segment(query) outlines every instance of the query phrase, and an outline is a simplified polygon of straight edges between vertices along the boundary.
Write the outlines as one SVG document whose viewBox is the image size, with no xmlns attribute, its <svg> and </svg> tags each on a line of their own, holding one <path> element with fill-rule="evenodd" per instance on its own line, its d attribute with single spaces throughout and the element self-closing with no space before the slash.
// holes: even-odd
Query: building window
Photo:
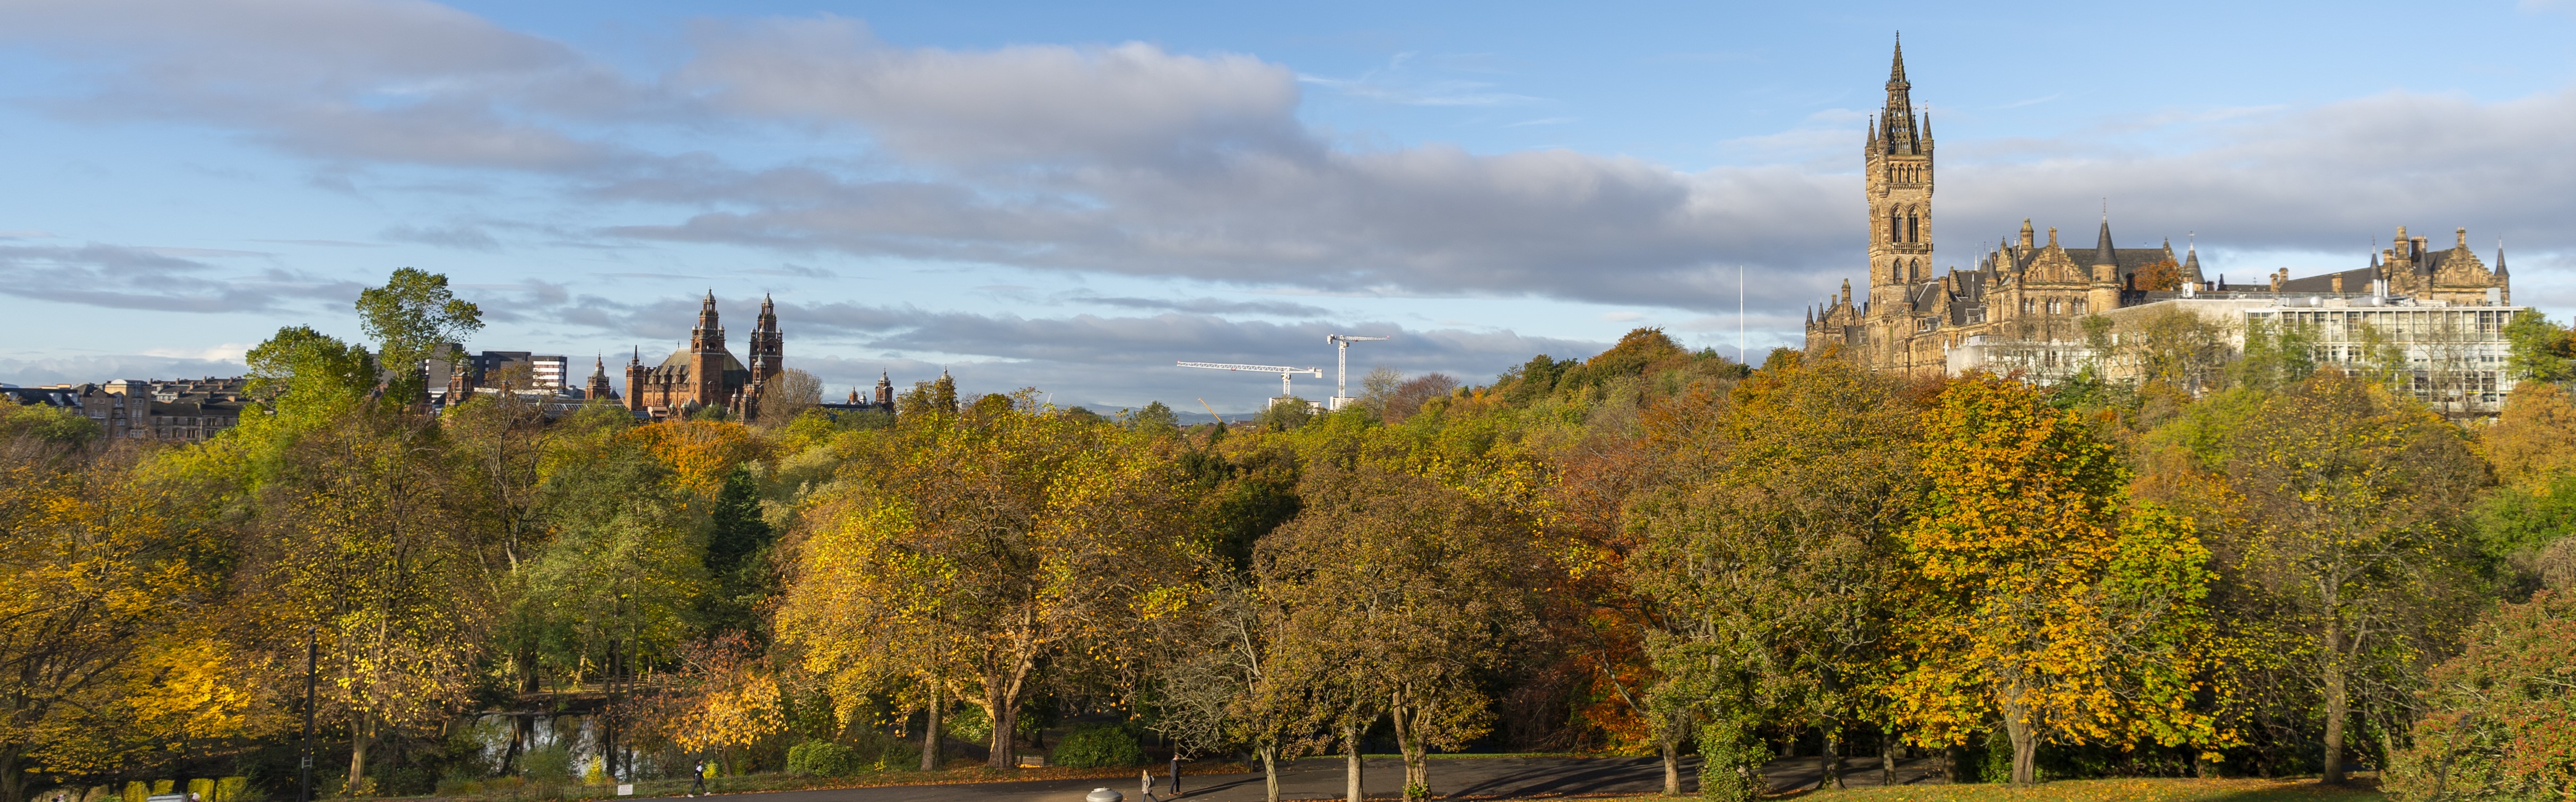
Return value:
<svg viewBox="0 0 2576 802">
<path fill-rule="evenodd" d="M 2061 301 L 2053 299 L 2047 302 L 2047 314 L 2054 315 L 2062 314 L 2062 306 Z"/>
</svg>

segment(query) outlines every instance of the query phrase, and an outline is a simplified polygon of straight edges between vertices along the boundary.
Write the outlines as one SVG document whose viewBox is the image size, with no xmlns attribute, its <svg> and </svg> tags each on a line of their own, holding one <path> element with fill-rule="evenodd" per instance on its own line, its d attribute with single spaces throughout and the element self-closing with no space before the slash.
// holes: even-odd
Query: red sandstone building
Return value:
<svg viewBox="0 0 2576 802">
<path fill-rule="evenodd" d="M 752 360 L 748 368 L 728 351 L 711 290 L 704 300 L 689 343 L 651 368 L 643 365 L 639 350 L 627 366 L 627 408 L 656 418 L 683 416 L 703 408 L 720 407 L 741 418 L 757 417 L 760 398 L 784 370 L 782 360 L 783 341 L 771 301 L 766 296 L 747 346 Z"/>
</svg>

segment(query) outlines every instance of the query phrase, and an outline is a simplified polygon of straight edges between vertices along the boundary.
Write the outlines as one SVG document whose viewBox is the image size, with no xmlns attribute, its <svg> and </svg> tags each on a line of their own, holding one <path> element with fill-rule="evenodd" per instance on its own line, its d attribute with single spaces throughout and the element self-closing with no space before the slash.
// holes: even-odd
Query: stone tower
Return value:
<svg viewBox="0 0 2576 802">
<path fill-rule="evenodd" d="M 713 406 L 728 403 L 723 383 L 728 353 L 724 345 L 725 333 L 720 324 L 715 300 L 710 289 L 704 299 L 689 344 L 689 380 L 693 386 L 691 396 L 701 404 Z"/>
<path fill-rule="evenodd" d="M 783 370 L 783 334 L 779 331 L 773 303 L 765 293 L 754 331 L 750 335 L 747 346 L 753 365 L 751 380 L 755 383 L 765 384 L 772 383 Z"/>
<path fill-rule="evenodd" d="M 1926 114 L 1919 119 L 1910 106 L 1910 84 L 1906 78 L 1900 40 L 1895 49 L 1883 112 L 1871 124 L 1865 151 L 1865 186 L 1871 235 L 1869 250 L 1871 269 L 1869 301 L 1874 311 L 1893 308 L 1906 297 L 1909 284 L 1931 279 L 1933 251 L 1931 202 L 1934 186 L 1933 143 Z M 1886 343 L 1911 333 L 1888 331 Z"/>
<path fill-rule="evenodd" d="M 610 381 L 605 373 L 604 362 L 604 355 L 595 356 L 594 373 L 589 377 L 584 394 L 585 398 L 591 400 L 602 400 L 615 397 Z M 630 377 L 635 366 L 630 362 Z"/>
</svg>

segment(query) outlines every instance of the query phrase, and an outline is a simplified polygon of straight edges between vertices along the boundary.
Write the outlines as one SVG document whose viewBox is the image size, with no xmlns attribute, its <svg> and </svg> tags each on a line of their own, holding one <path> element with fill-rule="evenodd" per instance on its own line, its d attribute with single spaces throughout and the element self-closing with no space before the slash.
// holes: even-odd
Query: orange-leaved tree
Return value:
<svg viewBox="0 0 2576 802">
<path fill-rule="evenodd" d="M 2011 742 L 2013 783 L 2035 781 L 2034 756 L 2040 744 L 2216 745 L 2221 735 L 2196 700 L 2206 622 L 2200 606 L 2208 585 L 2207 555 L 2186 520 L 2152 507 L 2125 503 L 2127 471 L 2075 412 L 2052 407 L 2042 392 L 2016 381 L 1979 373 L 1950 383 L 1924 417 L 1923 490 L 1911 523 L 1900 533 L 1908 575 L 1899 592 L 1898 634 L 1904 649 L 1888 684 L 1895 719 L 1919 745 L 1957 744 L 1997 717 Z"/>
</svg>

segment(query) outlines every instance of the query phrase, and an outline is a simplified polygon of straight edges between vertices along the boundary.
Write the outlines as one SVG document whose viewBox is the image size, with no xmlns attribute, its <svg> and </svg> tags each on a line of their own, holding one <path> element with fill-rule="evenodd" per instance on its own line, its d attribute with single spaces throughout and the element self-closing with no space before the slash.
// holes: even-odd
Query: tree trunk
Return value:
<svg viewBox="0 0 2576 802">
<path fill-rule="evenodd" d="M 2331 610 L 2324 640 L 2323 668 L 2325 715 L 2324 754 L 2321 780 L 2322 784 L 2341 784 L 2346 780 L 2343 754 L 2345 743 L 2345 722 L 2349 715 L 2348 689 L 2341 659 L 2342 641 L 2341 621 Z"/>
<path fill-rule="evenodd" d="M 364 710 L 352 712 L 352 739 L 350 764 L 344 788 L 345 796 L 359 796 L 363 785 L 367 752 L 373 733 L 371 718 Z"/>
<path fill-rule="evenodd" d="M 998 769 L 1009 769 L 1017 766 L 1015 733 L 1017 705 L 1006 700 L 993 704 L 991 718 L 994 729 L 990 737 L 991 750 L 988 755 L 988 766 Z"/>
<path fill-rule="evenodd" d="M 2035 740 L 2026 705 L 2016 700 L 2005 704 L 2004 712 L 2012 753 L 2011 783 L 2016 786 L 2028 786 L 2035 783 Z"/>
<path fill-rule="evenodd" d="M 1363 777 L 1363 770 L 1360 739 L 1362 731 L 1357 725 L 1346 725 L 1343 729 L 1342 737 L 1346 754 L 1346 770 L 1347 802 L 1364 802 Z"/>
<path fill-rule="evenodd" d="M 926 772 L 938 770 L 941 747 L 941 723 L 944 693 L 934 681 L 928 708 L 928 723 L 925 729 L 920 769 Z"/>
<path fill-rule="evenodd" d="M 1279 775 L 1276 763 L 1280 748 L 1275 745 L 1263 745 L 1256 748 L 1264 775 L 1265 795 L 1265 802 L 1279 802 Z"/>
<path fill-rule="evenodd" d="M 1667 796 L 1681 796 L 1680 775 L 1678 767 L 1678 738 L 1667 732 L 1659 741 L 1663 772 L 1663 794 Z"/>
<path fill-rule="evenodd" d="M 24 773 L 18 770 L 17 766 L 20 749 L 13 747 L 0 750 L 0 802 L 21 802 L 25 788 Z"/>
<path fill-rule="evenodd" d="M 1840 789 L 1844 787 L 1841 771 L 1839 731 L 1832 728 L 1820 728 L 1821 744 L 1819 759 L 1819 767 L 1820 773 L 1818 785 L 1819 791 L 1828 788 Z"/>
<path fill-rule="evenodd" d="M 1899 737 L 1892 731 L 1882 732 L 1880 739 L 1881 771 L 1881 783 L 1883 787 L 1891 787 L 1899 784 L 1897 773 L 1899 750 Z"/>
<path fill-rule="evenodd" d="M 1401 793 L 1405 800 L 1427 799 L 1429 795 L 1426 758 L 1427 749 L 1419 726 L 1428 718 L 1428 712 L 1409 704 L 1405 696 L 1398 694 L 1390 708 L 1390 716 L 1396 740 L 1404 765 L 1404 780 Z"/>
</svg>

